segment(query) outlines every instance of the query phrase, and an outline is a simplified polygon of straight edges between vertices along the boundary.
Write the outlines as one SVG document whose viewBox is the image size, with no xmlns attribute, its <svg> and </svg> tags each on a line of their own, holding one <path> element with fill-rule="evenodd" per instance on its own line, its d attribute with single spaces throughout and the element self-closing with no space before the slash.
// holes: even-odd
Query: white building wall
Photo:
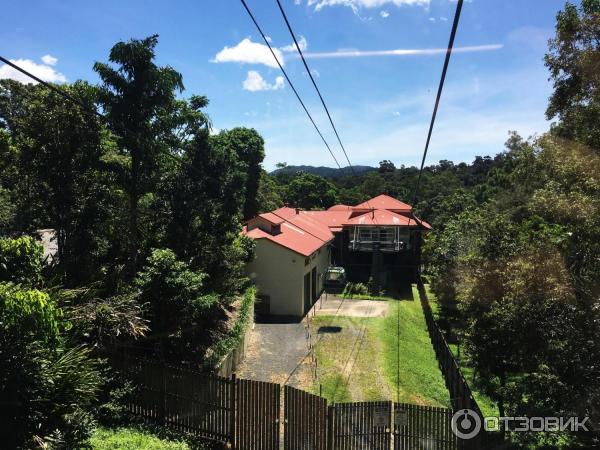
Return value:
<svg viewBox="0 0 600 450">
<path fill-rule="evenodd" d="M 255 284 L 259 295 L 266 295 L 270 297 L 270 314 L 277 315 L 304 316 L 304 275 L 311 272 L 315 266 L 317 270 L 317 292 L 320 293 L 323 287 L 325 274 L 330 262 L 330 251 L 327 244 L 308 258 L 308 265 L 307 258 L 267 239 L 256 239 L 255 256 L 254 260 L 247 264 L 246 273 Z"/>
</svg>

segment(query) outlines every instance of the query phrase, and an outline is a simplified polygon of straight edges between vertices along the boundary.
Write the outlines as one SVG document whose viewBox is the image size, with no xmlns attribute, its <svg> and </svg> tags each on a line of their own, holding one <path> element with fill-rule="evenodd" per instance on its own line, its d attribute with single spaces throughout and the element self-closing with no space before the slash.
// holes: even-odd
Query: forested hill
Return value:
<svg viewBox="0 0 600 450">
<path fill-rule="evenodd" d="M 318 175 L 329 178 L 339 178 L 353 173 L 349 167 L 340 168 L 336 168 L 321 166 L 316 167 L 308 165 L 290 166 L 285 165 L 285 167 L 280 167 L 271 172 L 271 175 L 286 174 L 295 174 L 298 172 L 308 173 Z M 354 172 L 358 174 L 361 174 L 377 170 L 375 167 L 358 165 L 360 166 L 353 166 Z"/>
</svg>

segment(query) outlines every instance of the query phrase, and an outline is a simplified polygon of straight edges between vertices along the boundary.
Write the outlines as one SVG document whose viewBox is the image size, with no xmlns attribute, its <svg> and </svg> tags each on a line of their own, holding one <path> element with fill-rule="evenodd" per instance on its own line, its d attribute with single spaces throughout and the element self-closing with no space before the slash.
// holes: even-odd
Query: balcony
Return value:
<svg viewBox="0 0 600 450">
<path fill-rule="evenodd" d="M 348 247 L 350 251 L 372 252 L 376 250 L 387 253 L 404 251 L 410 249 L 410 241 L 408 232 L 397 227 L 361 227 L 359 226 L 350 231 L 350 238 Z"/>
<path fill-rule="evenodd" d="M 378 248 L 381 252 L 398 252 L 406 250 L 410 248 L 407 242 L 401 241 L 377 241 L 355 240 L 351 240 L 349 243 L 349 250 L 354 251 L 372 252 Z"/>
</svg>

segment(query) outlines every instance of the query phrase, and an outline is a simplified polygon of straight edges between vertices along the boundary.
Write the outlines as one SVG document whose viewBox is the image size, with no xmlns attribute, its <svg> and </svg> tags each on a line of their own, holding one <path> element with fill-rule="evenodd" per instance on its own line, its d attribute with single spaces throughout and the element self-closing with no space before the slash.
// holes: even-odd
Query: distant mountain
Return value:
<svg viewBox="0 0 600 450">
<path fill-rule="evenodd" d="M 321 166 L 318 167 L 306 165 L 300 165 L 298 166 L 287 166 L 283 168 L 277 169 L 271 172 L 272 175 L 283 173 L 284 174 L 294 174 L 297 172 L 301 171 L 330 178 L 340 178 L 340 177 L 352 175 L 352 171 L 348 166 L 341 169 Z M 356 174 L 360 174 L 376 170 L 377 168 L 369 166 L 353 166 L 354 171 Z"/>
</svg>

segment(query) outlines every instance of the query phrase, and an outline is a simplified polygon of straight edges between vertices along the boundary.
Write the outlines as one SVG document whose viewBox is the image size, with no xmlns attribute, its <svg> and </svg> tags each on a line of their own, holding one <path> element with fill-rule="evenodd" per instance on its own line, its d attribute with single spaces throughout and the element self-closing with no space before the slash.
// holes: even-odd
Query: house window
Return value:
<svg viewBox="0 0 600 450">
<path fill-rule="evenodd" d="M 381 228 L 379 231 L 379 241 L 384 242 L 393 242 L 395 233 L 394 234 L 394 230 L 395 229 L 387 227 L 389 228 Z"/>
<path fill-rule="evenodd" d="M 376 241 L 378 235 L 377 230 L 376 228 L 366 227 L 362 227 L 360 228 L 359 229 L 359 241 L 368 242 Z"/>
</svg>

